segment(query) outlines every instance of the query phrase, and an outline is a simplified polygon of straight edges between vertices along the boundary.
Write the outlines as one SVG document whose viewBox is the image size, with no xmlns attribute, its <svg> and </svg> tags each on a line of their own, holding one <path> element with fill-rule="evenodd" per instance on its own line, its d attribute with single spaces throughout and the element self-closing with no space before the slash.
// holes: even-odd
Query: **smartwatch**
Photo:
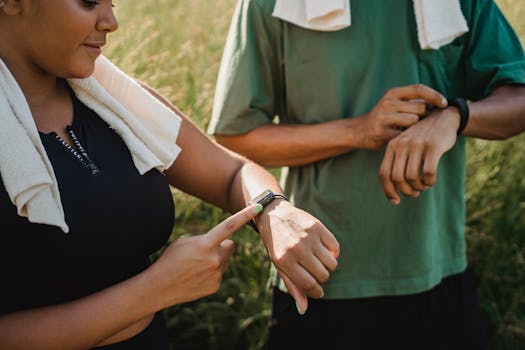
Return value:
<svg viewBox="0 0 525 350">
<path fill-rule="evenodd" d="M 287 201 L 288 201 L 287 197 L 281 194 L 277 194 L 272 191 L 268 189 L 267 189 L 255 197 L 250 200 L 249 204 L 253 204 L 257 203 L 262 205 L 264 209 L 268 204 L 270 204 L 274 199 L 279 198 L 283 199 Z"/>
<path fill-rule="evenodd" d="M 268 189 L 267 189 L 249 201 L 249 204 L 253 204 L 257 203 L 262 205 L 263 207 L 264 208 L 274 200 L 278 198 L 288 201 L 288 198 L 282 194 L 277 194 L 272 191 Z M 254 220 L 252 220 L 254 219 L 250 220 L 250 224 L 255 231 L 258 232 L 258 230 Z"/>
<path fill-rule="evenodd" d="M 466 100 L 462 98 L 456 98 L 454 99 L 448 99 L 448 105 L 457 108 L 459 112 L 460 118 L 460 123 L 457 131 L 457 135 L 461 135 L 467 124 L 469 120 L 469 117 L 470 113 L 468 104 Z"/>
</svg>

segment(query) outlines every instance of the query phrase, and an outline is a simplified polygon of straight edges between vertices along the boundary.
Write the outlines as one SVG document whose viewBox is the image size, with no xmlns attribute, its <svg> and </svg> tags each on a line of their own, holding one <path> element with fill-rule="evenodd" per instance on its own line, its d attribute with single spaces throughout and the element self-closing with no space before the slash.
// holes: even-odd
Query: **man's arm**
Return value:
<svg viewBox="0 0 525 350">
<path fill-rule="evenodd" d="M 461 135 L 491 140 L 504 140 L 525 131 L 525 86 L 513 85 L 511 86 L 507 85 L 497 89 L 485 99 L 475 102 L 469 104 L 470 114 L 469 122 Z"/>
<path fill-rule="evenodd" d="M 400 129 L 409 127 L 417 122 L 421 116 L 425 114 L 428 106 L 435 106 L 442 107 L 446 106 L 445 98 L 438 92 L 423 85 L 412 85 L 390 89 L 369 113 L 353 118 L 339 119 L 323 123 L 307 125 L 274 124 L 266 124 L 258 127 L 244 134 L 236 135 L 215 135 L 216 140 L 221 144 L 245 156 L 266 167 L 295 166 L 300 166 L 343 154 L 356 149 L 377 149 L 385 143 L 401 133 Z"/>
</svg>

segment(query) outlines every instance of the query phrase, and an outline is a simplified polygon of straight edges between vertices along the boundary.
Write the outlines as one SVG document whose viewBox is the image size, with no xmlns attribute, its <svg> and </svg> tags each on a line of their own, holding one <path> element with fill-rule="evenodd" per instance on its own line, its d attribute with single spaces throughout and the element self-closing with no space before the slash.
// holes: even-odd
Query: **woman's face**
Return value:
<svg viewBox="0 0 525 350">
<path fill-rule="evenodd" d="M 107 34 L 117 30 L 118 24 L 113 12 L 112 0 L 19 0 L 22 11 L 19 15 L 21 20 L 17 35 L 22 57 L 28 64 L 45 73 L 64 78 L 83 78 L 88 76 L 93 72 L 95 59 L 100 55 L 102 46 L 106 44 Z"/>
</svg>

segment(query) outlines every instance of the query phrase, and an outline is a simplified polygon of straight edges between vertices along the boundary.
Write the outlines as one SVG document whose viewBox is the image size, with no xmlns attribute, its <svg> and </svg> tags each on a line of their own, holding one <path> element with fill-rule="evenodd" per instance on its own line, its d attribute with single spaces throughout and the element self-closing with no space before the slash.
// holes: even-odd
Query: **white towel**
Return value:
<svg viewBox="0 0 525 350">
<path fill-rule="evenodd" d="M 436 49 L 451 42 L 456 38 L 467 32 L 469 30 L 460 6 L 459 0 L 414 0 L 414 8 L 418 32 L 418 38 L 421 49 Z"/>
<path fill-rule="evenodd" d="M 351 18 L 349 0 L 276 0 L 272 15 L 283 20 L 308 29 L 323 31 L 335 31 L 350 26 L 351 22 Z"/>
<path fill-rule="evenodd" d="M 180 128 L 181 118 L 145 90 L 134 80 L 121 71 L 102 56 L 97 59 L 93 75 L 85 79 L 72 79 L 68 80 L 77 97 L 111 126 L 121 137 L 130 151 L 137 170 L 141 175 L 154 168 L 162 171 L 170 166 L 179 154 L 180 149 L 175 142 Z M 21 89 L 5 64 L 0 59 L 0 173 L 6 189 L 20 216 L 27 217 L 30 222 L 46 224 L 60 227 L 66 234 L 69 230 L 64 215 L 57 183 L 53 169 L 42 144 L 28 105 Z"/>
<path fill-rule="evenodd" d="M 419 44 L 421 49 L 436 49 L 449 43 L 469 30 L 458 0 L 414 0 L 413 3 L 417 26 Z M 351 19 L 350 0 L 276 0 L 272 15 L 283 20 L 308 29 L 324 31 L 333 31 L 345 28 L 351 25 Z"/>
</svg>

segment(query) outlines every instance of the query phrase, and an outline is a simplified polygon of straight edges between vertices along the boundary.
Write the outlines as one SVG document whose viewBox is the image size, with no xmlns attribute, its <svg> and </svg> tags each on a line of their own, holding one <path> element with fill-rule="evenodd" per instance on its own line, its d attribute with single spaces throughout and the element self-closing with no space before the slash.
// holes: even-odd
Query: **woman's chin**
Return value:
<svg viewBox="0 0 525 350">
<path fill-rule="evenodd" d="M 94 63 L 92 65 L 84 67 L 81 69 L 77 69 L 73 71 L 70 72 L 67 77 L 64 78 L 69 79 L 83 79 L 87 78 L 93 74 L 95 68 Z"/>
</svg>

